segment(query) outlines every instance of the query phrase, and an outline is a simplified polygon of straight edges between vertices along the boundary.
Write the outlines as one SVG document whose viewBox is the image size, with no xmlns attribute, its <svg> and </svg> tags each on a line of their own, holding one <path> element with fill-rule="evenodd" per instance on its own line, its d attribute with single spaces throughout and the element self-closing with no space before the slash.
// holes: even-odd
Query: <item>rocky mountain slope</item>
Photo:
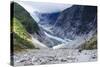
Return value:
<svg viewBox="0 0 100 67">
<path fill-rule="evenodd" d="M 77 48 L 81 45 L 84 44 L 89 41 L 89 42 L 93 43 L 94 43 L 95 46 L 98 44 L 96 44 L 97 42 L 97 37 L 98 36 L 94 37 L 97 33 L 97 7 L 95 6 L 91 6 L 77 5 L 73 5 L 73 6 L 68 8 L 61 12 L 57 13 L 40 13 L 36 12 L 38 18 L 40 18 L 40 22 L 39 20 L 38 24 L 41 29 L 41 32 L 40 33 L 42 37 L 37 37 L 39 41 L 43 42 L 46 45 L 53 48 L 57 47 L 56 48 L 58 49 L 58 47 L 61 48 L 59 47 L 68 48 Z M 90 39 L 95 39 L 95 44 L 94 41 L 92 42 L 93 41 Z M 90 48 L 95 48 L 93 47 L 89 44 L 87 45 L 92 47 Z M 55 19 L 53 18 L 54 16 L 55 14 Z"/>
<path fill-rule="evenodd" d="M 75 37 L 85 35 L 92 31 L 95 31 L 97 28 L 97 7 L 95 6 L 85 6 L 81 5 L 83 6 L 79 5 L 73 5 L 73 6 L 63 11 L 60 15 L 56 21 L 55 25 L 53 29 L 54 29 L 54 33 L 58 36 L 63 38 L 66 37 L 71 39 L 75 39 Z"/>
<path fill-rule="evenodd" d="M 52 29 L 53 32 L 55 36 L 62 37 L 60 38 L 67 39 L 65 38 L 69 39 L 74 40 L 69 43 L 70 46 L 71 44 L 71 48 L 74 47 L 72 48 L 77 48 L 74 46 L 78 46 L 76 47 L 80 46 L 77 44 L 81 44 L 80 45 L 88 41 L 92 43 L 93 43 L 94 43 L 95 47 L 97 44 L 97 36 L 95 36 L 97 33 L 97 7 L 95 6 L 89 6 L 73 5 L 73 6 L 67 9 L 62 12 L 61 13 L 57 20 L 56 19 L 56 23 L 55 23 L 53 28 Z M 93 42 L 92 42 L 92 39 L 96 39 L 95 40 L 95 44 L 93 40 Z M 90 46 L 89 44 L 86 45 Z M 68 45 L 66 46 L 67 48 L 68 46 Z M 93 48 L 92 45 L 91 48 Z"/>
</svg>

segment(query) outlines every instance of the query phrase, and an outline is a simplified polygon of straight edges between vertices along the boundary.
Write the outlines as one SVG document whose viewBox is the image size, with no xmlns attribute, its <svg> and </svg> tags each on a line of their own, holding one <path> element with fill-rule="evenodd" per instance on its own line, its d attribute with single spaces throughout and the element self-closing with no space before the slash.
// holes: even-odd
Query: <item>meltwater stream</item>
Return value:
<svg viewBox="0 0 100 67">
<path fill-rule="evenodd" d="M 46 32 L 44 32 L 46 36 L 50 37 L 50 38 L 63 42 L 61 43 L 66 43 L 67 41 L 61 38 L 51 35 Z"/>
<path fill-rule="evenodd" d="M 49 32 L 52 33 L 50 32 L 54 33 L 49 29 L 51 27 L 46 28 L 48 27 L 40 24 L 38 25 L 45 30 L 46 30 L 46 31 L 43 31 L 45 35 L 49 37 L 50 38 L 57 40 L 63 43 L 65 43 L 70 41 L 72 40 L 68 39 L 65 40 L 59 37 L 53 35 L 46 32 L 47 30 Z"/>
</svg>

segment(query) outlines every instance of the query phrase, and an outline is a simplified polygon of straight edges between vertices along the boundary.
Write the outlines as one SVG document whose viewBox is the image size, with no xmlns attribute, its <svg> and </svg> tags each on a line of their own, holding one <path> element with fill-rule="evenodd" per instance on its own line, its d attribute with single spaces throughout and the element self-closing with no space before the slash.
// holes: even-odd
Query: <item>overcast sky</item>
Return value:
<svg viewBox="0 0 100 67">
<path fill-rule="evenodd" d="M 19 1 L 18 3 L 20 4 L 27 10 L 31 13 L 34 13 L 32 12 L 37 11 L 41 13 L 47 13 L 58 12 L 62 11 L 67 8 L 73 5 L 65 4 L 55 3 L 51 3 L 39 2 L 25 1 Z"/>
</svg>

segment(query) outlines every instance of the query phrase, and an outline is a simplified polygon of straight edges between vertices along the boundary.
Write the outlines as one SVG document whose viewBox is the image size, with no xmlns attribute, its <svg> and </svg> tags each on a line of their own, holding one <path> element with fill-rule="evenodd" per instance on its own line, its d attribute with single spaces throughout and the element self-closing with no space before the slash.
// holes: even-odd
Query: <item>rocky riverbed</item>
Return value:
<svg viewBox="0 0 100 67">
<path fill-rule="evenodd" d="M 49 49 L 39 49 L 31 50 L 27 49 L 26 51 L 20 52 L 15 53 L 13 57 L 14 57 L 14 64 L 15 66 L 19 66 L 22 65 L 20 66 L 25 65 L 35 65 L 50 64 L 56 64 L 65 63 L 80 62 L 87 62 L 96 61 L 97 59 L 97 50 L 84 50 L 80 52 L 79 50 L 75 49 L 55 49 L 57 50 Z"/>
</svg>

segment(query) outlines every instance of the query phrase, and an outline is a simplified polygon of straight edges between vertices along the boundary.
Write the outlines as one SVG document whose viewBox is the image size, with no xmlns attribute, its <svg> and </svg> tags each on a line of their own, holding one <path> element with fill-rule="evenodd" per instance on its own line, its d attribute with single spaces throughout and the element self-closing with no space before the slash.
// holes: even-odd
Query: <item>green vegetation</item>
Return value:
<svg viewBox="0 0 100 67">
<path fill-rule="evenodd" d="M 14 17 L 18 19 L 23 25 L 29 33 L 33 33 L 38 31 L 39 29 L 39 28 L 36 22 L 35 21 L 30 15 L 23 7 L 16 3 L 13 4 L 14 8 Z"/>
<path fill-rule="evenodd" d="M 14 51 L 14 52 L 19 51 L 21 51 L 25 49 L 34 49 L 35 47 L 33 43 L 32 44 L 32 40 L 30 34 L 38 33 L 39 28 L 36 22 L 35 21 L 25 9 L 17 3 L 13 2 L 11 2 L 11 34 L 13 35 L 11 35 L 13 38 L 13 44 L 10 44 L 14 47 L 12 47 Z"/>
<path fill-rule="evenodd" d="M 29 34 L 22 25 L 15 17 L 13 20 L 13 36 L 14 46 L 14 50 L 19 51 L 23 50 L 21 49 L 34 48 L 33 43 L 32 45 L 31 36 L 30 38 Z"/>
<path fill-rule="evenodd" d="M 81 47 L 81 49 L 85 49 L 89 50 L 93 49 L 97 49 L 97 35 L 94 35 L 90 40 L 85 42 Z"/>
<path fill-rule="evenodd" d="M 28 33 L 25 29 L 20 22 L 21 21 L 18 21 L 15 17 L 13 20 L 13 31 L 22 38 L 26 39 L 31 37 L 29 35 Z"/>
</svg>

